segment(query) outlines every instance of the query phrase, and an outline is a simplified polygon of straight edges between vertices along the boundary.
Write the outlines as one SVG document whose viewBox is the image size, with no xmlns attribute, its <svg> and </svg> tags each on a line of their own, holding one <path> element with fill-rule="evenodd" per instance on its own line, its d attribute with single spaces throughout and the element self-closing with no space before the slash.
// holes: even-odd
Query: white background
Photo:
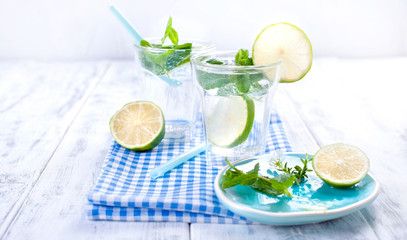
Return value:
<svg viewBox="0 0 407 240">
<path fill-rule="evenodd" d="M 190 38 L 206 40 L 217 44 L 218 49 L 229 49 L 250 48 L 259 32 L 268 25 L 277 22 L 290 22 L 302 28 L 311 40 L 316 57 L 333 57 L 356 58 L 407 56 L 407 1 L 399 0 L 380 1 L 376 0 L 252 0 L 203 0 L 199 1 L 187 0 L 132 0 L 109 1 L 103 0 L 0 0 L 0 60 L 30 59 L 35 60 L 87 60 L 110 59 L 133 59 L 132 38 L 107 9 L 110 3 L 114 3 L 129 18 L 144 37 L 162 36 L 168 17 L 172 15 L 174 28 L 178 31 L 180 38 Z"/>
</svg>

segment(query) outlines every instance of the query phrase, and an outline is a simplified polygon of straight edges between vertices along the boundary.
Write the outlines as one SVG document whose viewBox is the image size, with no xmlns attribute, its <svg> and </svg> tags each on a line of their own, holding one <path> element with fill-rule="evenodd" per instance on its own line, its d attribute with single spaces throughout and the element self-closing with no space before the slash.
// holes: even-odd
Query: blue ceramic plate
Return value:
<svg viewBox="0 0 407 240">
<path fill-rule="evenodd" d="M 378 194 L 379 190 L 379 184 L 370 173 L 360 182 L 354 186 L 349 188 L 335 188 L 328 185 L 318 178 L 314 172 L 308 172 L 309 178 L 298 185 L 294 185 L 289 189 L 292 194 L 292 198 L 284 196 L 273 197 L 258 192 L 247 186 L 237 186 L 223 190 L 220 186 L 220 181 L 221 177 L 229 167 L 227 166 L 220 171 L 215 180 L 215 192 L 221 203 L 225 205 L 229 210 L 252 221 L 265 224 L 284 225 L 303 224 L 324 221 L 341 217 L 361 209 L 374 201 Z M 246 172 L 252 169 L 256 163 L 260 163 L 260 174 L 264 176 L 271 176 L 275 173 L 269 163 L 271 158 L 270 156 L 261 156 L 237 161 L 233 163 L 238 169 Z M 293 166 L 301 164 L 300 158 L 305 158 L 305 154 L 297 153 L 287 153 L 282 158 L 283 161 L 288 163 L 288 166 Z"/>
</svg>

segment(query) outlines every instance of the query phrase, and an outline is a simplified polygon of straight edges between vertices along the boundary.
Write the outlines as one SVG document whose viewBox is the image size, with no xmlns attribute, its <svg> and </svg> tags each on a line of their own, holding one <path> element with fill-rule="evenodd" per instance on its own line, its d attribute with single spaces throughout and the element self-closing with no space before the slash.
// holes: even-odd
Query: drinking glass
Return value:
<svg viewBox="0 0 407 240">
<path fill-rule="evenodd" d="M 139 79 L 139 86 L 143 89 L 142 94 L 142 98 L 154 102 L 162 109 L 165 120 L 165 133 L 164 140 L 175 141 L 189 141 L 193 136 L 194 131 L 200 107 L 198 94 L 193 85 L 192 74 L 190 62 L 191 55 L 207 52 L 213 50 L 215 46 L 211 44 L 200 41 L 188 41 L 192 44 L 192 48 L 186 49 L 173 49 L 169 48 L 165 49 L 153 47 L 155 43 L 159 43 L 161 39 L 146 39 L 151 43 L 152 47 L 146 47 L 135 44 L 135 56 L 136 68 Z"/>
<path fill-rule="evenodd" d="M 280 61 L 266 65 L 244 66 L 237 66 L 234 61 L 237 52 L 229 51 L 227 52 L 216 52 L 206 53 L 194 56 L 191 61 L 194 71 L 194 78 L 201 97 L 205 135 L 205 139 L 207 147 L 206 156 L 209 165 L 218 168 L 222 167 L 226 165 L 225 158 L 231 161 L 237 160 L 243 158 L 264 154 L 270 121 L 272 99 L 279 82 L 279 73 Z"/>
</svg>

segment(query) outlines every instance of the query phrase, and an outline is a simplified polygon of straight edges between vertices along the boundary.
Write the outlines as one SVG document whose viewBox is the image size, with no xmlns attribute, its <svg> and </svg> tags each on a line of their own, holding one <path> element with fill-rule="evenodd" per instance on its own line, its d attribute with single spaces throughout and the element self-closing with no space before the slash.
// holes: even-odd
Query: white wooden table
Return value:
<svg viewBox="0 0 407 240">
<path fill-rule="evenodd" d="M 138 86 L 134 76 L 134 64 L 130 61 L 116 62 L 0 62 L 0 239 L 255 239 L 407 239 L 407 195 L 406 191 L 407 143 L 407 79 L 405 72 L 407 58 L 364 60 L 344 60 L 325 58 L 315 60 L 311 71 L 306 78 L 297 83 L 280 85 L 274 106 L 279 111 L 294 151 L 313 153 L 321 146 L 336 142 L 343 142 L 356 145 L 365 151 L 371 161 L 370 171 L 381 184 L 381 191 L 375 202 L 367 208 L 342 218 L 321 223 L 296 226 L 230 225 L 173 223 L 88 221 L 85 216 L 86 196 L 95 183 L 111 140 L 108 124 L 110 116 L 124 104 L 137 99 Z"/>
</svg>

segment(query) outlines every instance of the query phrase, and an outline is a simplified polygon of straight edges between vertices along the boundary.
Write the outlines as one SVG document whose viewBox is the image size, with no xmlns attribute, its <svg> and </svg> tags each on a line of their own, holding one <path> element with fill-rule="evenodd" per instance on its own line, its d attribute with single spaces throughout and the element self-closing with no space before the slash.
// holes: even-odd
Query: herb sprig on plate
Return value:
<svg viewBox="0 0 407 240">
<path fill-rule="evenodd" d="M 225 173 L 222 177 L 221 182 L 221 187 L 224 189 L 232 187 L 240 184 L 241 185 L 249 186 L 258 191 L 268 195 L 278 196 L 283 194 L 290 197 L 292 196 L 288 189 L 294 182 L 294 176 L 290 174 L 284 174 L 271 178 L 266 176 L 262 176 L 258 173 L 260 169 L 259 163 L 256 164 L 254 168 L 246 173 L 238 169 L 234 166 L 226 159 L 225 160 L 230 168 Z"/>
<path fill-rule="evenodd" d="M 277 169 L 279 171 L 295 176 L 295 184 L 299 185 L 300 183 L 303 179 L 308 177 L 306 172 L 310 172 L 313 170 L 308 168 L 307 164 L 313 160 L 313 158 L 308 158 L 308 154 L 307 153 L 305 159 L 300 159 L 303 165 L 302 167 L 298 165 L 297 165 L 293 167 L 288 167 L 286 161 L 283 166 L 283 164 L 279 157 L 274 161 L 272 163 Z"/>
<path fill-rule="evenodd" d="M 299 184 L 303 179 L 308 177 L 307 172 L 313 171 L 307 168 L 307 164 L 313 160 L 306 155 L 306 159 L 301 159 L 303 166 L 296 165 L 295 167 L 288 167 L 286 162 L 284 165 L 278 157 L 272 164 L 278 169 L 276 170 L 284 173 L 273 177 L 263 176 L 259 175 L 260 166 L 258 162 L 251 171 L 245 172 L 238 169 L 234 166 L 226 159 L 225 160 L 230 167 L 221 178 L 221 185 L 222 189 L 233 187 L 237 185 L 250 186 L 255 190 L 265 194 L 275 196 L 284 195 L 289 197 L 293 197 L 288 189 L 294 184 Z"/>
</svg>

